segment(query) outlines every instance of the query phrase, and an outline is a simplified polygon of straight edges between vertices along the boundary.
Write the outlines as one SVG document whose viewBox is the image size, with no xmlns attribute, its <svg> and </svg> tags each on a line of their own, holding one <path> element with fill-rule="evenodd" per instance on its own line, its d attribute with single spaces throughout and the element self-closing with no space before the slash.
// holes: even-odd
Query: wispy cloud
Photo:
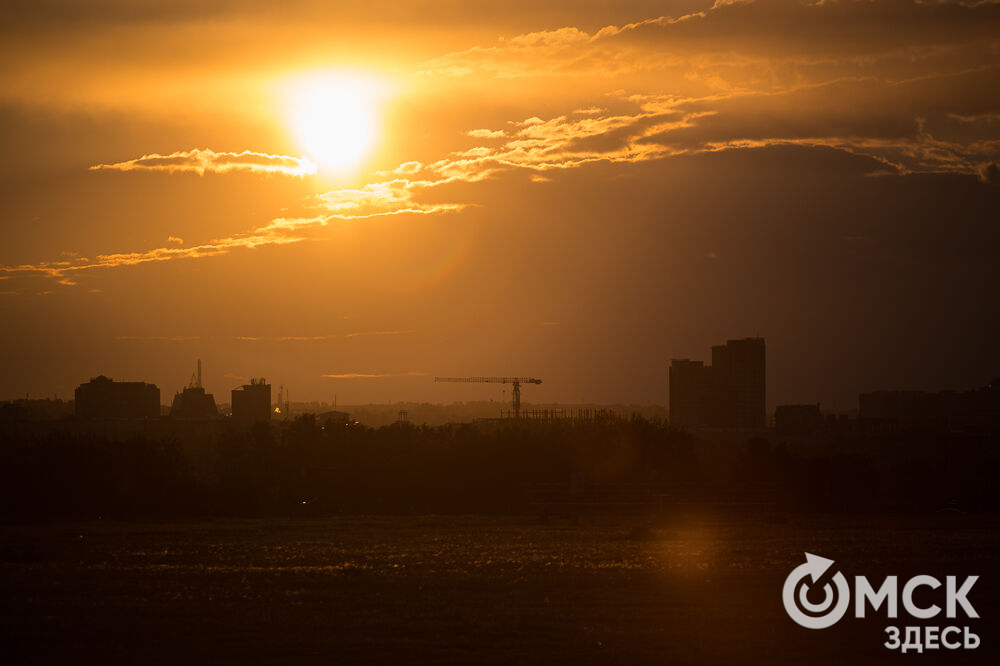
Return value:
<svg viewBox="0 0 1000 666">
<path fill-rule="evenodd" d="M 202 338 L 199 336 L 151 336 L 129 335 L 114 336 L 116 340 L 125 341 L 171 341 L 173 342 L 198 340 Z"/>
<path fill-rule="evenodd" d="M 374 336 L 390 336 L 410 334 L 415 333 L 415 330 L 384 330 L 382 331 L 374 331 L 356 332 L 347 334 L 343 337 L 352 338 Z"/>
<path fill-rule="evenodd" d="M 237 249 L 249 249 L 263 246 L 288 244 L 306 240 L 305 230 L 326 224 L 329 218 L 318 217 L 314 218 L 278 218 L 249 233 L 222 238 L 186 248 L 162 247 L 144 251 L 126 253 L 100 254 L 91 260 L 85 258 L 0 267 L 0 277 L 27 277 L 36 276 L 53 278 L 62 284 L 76 284 L 73 276 L 88 271 L 129 266 L 180 259 L 188 259 L 222 255 Z"/>
<path fill-rule="evenodd" d="M 613 95 L 614 113 L 597 105 L 543 119 L 534 116 L 512 124 L 503 144 L 456 152 L 423 168 L 424 173 L 473 182 L 516 167 L 538 172 L 577 167 L 594 161 L 636 162 L 681 155 L 779 145 L 828 147 L 869 156 L 900 173 L 926 172 L 976 174 L 1000 158 L 994 128 L 1000 113 L 1000 97 L 985 93 L 1000 85 L 997 33 L 1000 29 L 1000 2 L 922 2 L 918 0 L 802 2 L 796 0 L 742 1 L 719 0 L 710 9 L 680 16 L 662 16 L 587 32 L 571 27 L 530 33 L 443 56 L 427 63 L 419 74 L 430 77 L 461 77 L 586 79 L 586 86 L 609 85 L 625 73 L 644 93 L 632 95 L 619 91 Z M 468 131 L 471 136 L 497 138 L 489 129 Z M 639 109 L 623 109 L 622 100 L 634 101 Z"/>
<path fill-rule="evenodd" d="M 334 190 L 318 195 L 315 200 L 317 207 L 330 214 L 329 218 L 353 219 L 402 214 L 429 214 L 458 211 L 464 208 L 467 204 L 419 202 L 415 197 L 418 192 L 436 184 L 429 181 L 410 181 L 403 178 L 389 181 L 368 184 L 361 188 Z"/>
<path fill-rule="evenodd" d="M 316 342 L 348 339 L 372 336 L 393 336 L 411 334 L 417 331 L 410 329 L 408 330 L 387 330 L 365 331 L 335 334 L 308 335 L 264 336 L 234 336 L 233 339 L 238 341 L 261 342 Z"/>
<path fill-rule="evenodd" d="M 474 138 L 496 139 L 503 138 L 506 134 L 504 130 L 474 129 L 467 131 L 467 135 Z"/>
<path fill-rule="evenodd" d="M 503 172 L 518 169 L 530 171 L 538 181 L 545 172 L 571 169 L 595 162 L 634 163 L 684 155 L 785 146 L 830 148 L 872 158 L 885 173 L 957 173 L 981 176 L 983 167 L 1000 161 L 1000 141 L 991 134 L 986 121 L 979 132 L 969 128 L 968 118 L 941 111 L 940 91 L 957 88 L 979 90 L 1000 85 L 1000 66 L 992 69 L 938 75 L 889 85 L 875 78 L 845 79 L 819 84 L 805 84 L 777 92 L 738 91 L 692 98 L 662 95 L 615 93 L 617 112 L 589 108 L 587 114 L 569 113 L 546 119 L 535 117 L 513 122 L 506 141 L 493 147 L 480 147 L 451 153 L 447 158 L 425 165 L 422 172 L 428 180 L 476 182 Z"/>
<path fill-rule="evenodd" d="M 92 260 L 85 257 L 68 257 L 60 260 L 0 267 L 0 279 L 15 277 L 49 277 L 64 285 L 73 285 L 77 283 L 74 276 L 86 271 L 181 259 L 202 258 L 227 254 L 235 250 L 294 243 L 306 240 L 318 229 L 333 221 L 372 218 L 382 216 L 412 214 L 425 215 L 458 211 L 468 204 L 426 202 L 418 200 L 418 194 L 440 183 L 426 180 L 418 181 L 395 179 L 390 181 L 371 183 L 361 188 L 334 190 L 312 197 L 311 206 L 318 213 L 315 217 L 275 218 L 269 223 L 250 232 L 212 240 L 188 247 L 161 247 L 143 251 L 98 255 Z M 174 244 L 180 239 L 171 236 L 170 242 Z"/>
<path fill-rule="evenodd" d="M 294 157 L 256 152 L 247 150 L 239 153 L 231 152 L 218 152 L 207 149 L 195 149 L 187 151 L 180 151 L 167 155 L 153 153 L 122 162 L 92 165 L 89 170 L 146 171 L 162 171 L 170 173 L 193 173 L 197 174 L 243 172 L 261 174 L 278 174 L 301 177 L 316 174 L 316 165 L 304 157 Z"/>
<path fill-rule="evenodd" d="M 351 373 L 329 374 L 322 374 L 321 378 L 342 379 L 370 379 L 383 378 L 406 377 L 423 377 L 428 376 L 428 373 L 411 371 L 412 372 L 394 373 Z"/>
<path fill-rule="evenodd" d="M 653 71 L 678 74 L 681 81 L 713 82 L 725 87 L 733 77 L 745 80 L 758 73 L 757 83 L 798 80 L 812 68 L 814 74 L 833 62 L 860 70 L 880 60 L 900 69 L 926 68 L 928 59 L 948 60 L 958 48 L 982 55 L 982 47 L 994 41 L 1000 18 L 1000 4 L 989 0 L 923 2 L 919 0 L 885 0 L 881 2 L 850 0 L 811 2 L 796 0 L 718 0 L 711 8 L 683 15 L 654 17 L 623 25 L 609 25 L 590 33 L 573 27 L 533 32 L 437 57 L 423 64 L 418 73 L 425 76 L 520 78 L 613 77 L 628 73 Z M 781 64 L 798 65 L 796 70 L 780 68 Z"/>
</svg>

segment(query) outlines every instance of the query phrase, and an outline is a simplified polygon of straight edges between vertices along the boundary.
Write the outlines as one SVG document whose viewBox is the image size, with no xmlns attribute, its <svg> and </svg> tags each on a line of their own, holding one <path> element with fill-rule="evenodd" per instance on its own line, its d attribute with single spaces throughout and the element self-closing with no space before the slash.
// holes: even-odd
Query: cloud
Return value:
<svg viewBox="0 0 1000 666">
<path fill-rule="evenodd" d="M 415 193 L 439 183 L 432 181 L 410 181 L 403 178 L 390 181 L 371 183 L 357 189 L 344 189 L 330 191 L 316 196 L 315 200 L 319 208 L 330 213 L 329 218 L 348 219 L 355 219 L 379 216 L 405 214 L 429 214 L 461 210 L 467 204 L 453 203 L 433 203 L 416 201 Z"/>
<path fill-rule="evenodd" d="M 684 116 L 679 109 L 671 108 L 655 102 L 634 104 L 632 113 L 597 115 L 564 115 L 545 120 L 534 116 L 514 123 L 506 142 L 493 148 L 480 147 L 453 153 L 444 159 L 425 165 L 425 171 L 439 182 L 463 181 L 477 182 L 504 171 L 522 169 L 534 172 L 569 169 L 597 161 L 632 162 L 660 158 L 677 152 L 661 146 L 641 143 L 637 140 L 650 133 L 690 122 L 697 114 Z"/>
<path fill-rule="evenodd" d="M 748 2 L 717 2 L 710 10 L 679 17 L 659 17 L 619 27 L 609 26 L 595 34 L 595 41 L 606 41 L 673 51 L 721 52 L 804 59 L 882 55 L 908 49 L 926 53 L 931 47 L 943 45 L 963 45 L 980 40 L 995 41 L 997 24 L 1000 20 L 1000 6 L 990 2 L 969 3 L 956 1 L 924 2 L 917 0 L 830 0 L 822 2 L 807 2 L 800 0 L 759 0 Z"/>
<path fill-rule="evenodd" d="M 168 236 L 167 241 L 168 243 L 172 243 L 183 244 L 184 242 L 182 238 L 173 236 Z"/>
<path fill-rule="evenodd" d="M 251 151 L 244 151 L 239 153 L 197 149 L 176 152 L 169 155 L 149 154 L 127 161 L 110 164 L 91 165 L 90 170 L 144 171 L 163 171 L 169 173 L 194 173 L 201 175 L 208 173 L 224 173 L 239 172 L 261 174 L 278 174 L 301 177 L 316 174 L 316 165 L 303 156 L 298 158 Z"/>
<path fill-rule="evenodd" d="M 327 217 L 309 218 L 276 218 L 269 223 L 248 233 L 212 240 L 202 244 L 185 248 L 171 247 L 162 247 L 149 250 L 125 253 L 98 254 L 95 259 L 62 260 L 0 267 L 0 277 L 8 278 L 37 276 L 53 278 L 64 284 L 76 284 L 72 277 L 82 272 L 180 259 L 188 259 L 222 255 L 237 249 L 250 249 L 262 246 L 288 244 L 303 241 L 308 237 L 305 233 L 308 229 L 327 224 Z"/>
<path fill-rule="evenodd" d="M 503 130 L 473 129 L 466 132 L 467 135 L 474 138 L 483 138 L 490 139 L 503 138 L 506 134 Z"/>
<path fill-rule="evenodd" d="M 321 378 L 344 379 L 365 379 L 384 378 L 407 377 L 423 377 L 428 376 L 428 373 L 422 372 L 415 372 L 414 371 L 401 373 L 352 373 L 330 374 L 322 374 Z"/>
<path fill-rule="evenodd" d="M 482 147 L 451 153 L 447 158 L 425 165 L 426 177 L 475 182 L 512 169 L 529 170 L 536 180 L 540 173 L 573 168 L 597 161 L 627 163 L 726 150 L 743 150 L 784 145 L 829 148 L 871 157 L 894 173 L 958 173 L 977 176 L 980 164 L 1000 161 L 1000 143 L 991 127 L 992 108 L 1000 108 L 1000 95 L 984 95 L 985 90 L 1000 90 L 1000 65 L 891 83 L 875 77 L 849 78 L 818 84 L 804 84 L 779 91 L 740 91 L 696 97 L 616 93 L 618 112 L 593 109 L 586 115 L 571 113 L 544 119 L 535 116 L 513 123 L 506 142 L 491 148 Z"/>
<path fill-rule="evenodd" d="M 170 341 L 175 342 L 197 340 L 201 339 L 200 336 L 148 336 L 126 335 L 115 336 L 115 340 L 124 341 Z"/>
<path fill-rule="evenodd" d="M 390 336 L 410 334 L 417 332 L 412 330 L 383 330 L 354 332 L 343 334 L 301 335 L 291 335 L 272 337 L 250 336 L 235 336 L 233 340 L 244 341 L 283 342 L 315 342 L 347 339 L 372 336 Z"/>
<path fill-rule="evenodd" d="M 543 74 L 550 75 L 571 73 L 566 63 L 574 63 L 580 56 L 581 49 L 593 50 L 592 36 L 574 27 L 564 27 L 559 29 L 522 34 L 506 40 L 502 38 L 495 46 L 476 46 L 461 52 L 451 53 L 424 63 L 418 74 L 424 76 L 444 76 L 461 77 L 484 73 L 501 78 L 509 78 Z M 605 51 L 604 56 L 611 60 L 614 54 Z M 604 67 L 610 67 L 611 62 L 606 62 Z"/>
<path fill-rule="evenodd" d="M 371 183 L 360 188 L 335 190 L 314 196 L 309 203 L 317 213 L 314 217 L 278 218 L 249 232 L 212 240 L 190 247 L 163 247 L 127 253 L 99 254 L 92 260 L 82 257 L 70 257 L 55 261 L 45 261 L 33 264 L 9 265 L 0 267 L 0 279 L 35 277 L 53 278 L 63 285 L 76 285 L 75 276 L 87 271 L 182 259 L 190 259 L 224 255 L 235 250 L 298 243 L 313 237 L 317 230 L 336 220 L 348 220 L 407 214 L 425 215 L 458 211 L 468 205 L 463 203 L 419 201 L 420 193 L 443 182 L 435 180 L 422 181 L 396 180 Z"/>
<path fill-rule="evenodd" d="M 719 1 L 707 10 L 676 16 L 662 16 L 587 32 L 573 28 L 531 33 L 443 56 L 429 63 L 423 72 L 432 76 L 527 77 L 565 81 L 568 76 L 587 89 L 622 81 L 641 94 L 617 94 L 641 102 L 638 113 L 584 107 L 568 115 L 522 120 L 508 143 L 487 154 L 459 153 L 429 166 L 438 173 L 473 181 L 509 167 L 541 171 L 578 166 L 594 160 L 641 161 L 682 154 L 783 144 L 829 146 L 892 163 L 901 172 L 957 172 L 975 175 L 978 163 L 997 159 L 994 125 L 1000 111 L 1000 2 L 922 2 L 918 0 Z M 679 115 L 680 123 L 649 127 L 657 119 L 654 103 Z M 574 114 L 587 114 L 592 122 L 579 122 Z"/>
<path fill-rule="evenodd" d="M 773 77 L 780 73 L 773 67 L 780 62 L 821 69 L 833 60 L 863 68 L 878 60 L 897 60 L 893 66 L 901 69 L 926 68 L 928 59 L 945 59 L 956 52 L 982 55 L 982 45 L 995 44 L 1000 26 L 1000 5 L 994 2 L 922 2 L 918 0 L 828 0 L 820 3 L 795 0 L 720 1 L 707 10 L 675 16 L 661 16 L 621 25 L 608 25 L 591 33 L 572 27 L 528 33 L 487 46 L 477 46 L 429 60 L 420 70 L 422 75 L 461 77 L 484 75 L 498 78 L 588 76 L 617 76 L 628 72 L 674 70 L 707 81 L 716 76 L 721 83 L 731 74 L 742 76 L 754 71 Z"/>
<path fill-rule="evenodd" d="M 402 164 L 391 172 L 398 175 L 411 175 L 420 171 L 422 167 L 421 161 L 410 161 Z"/>
<path fill-rule="evenodd" d="M 964 115 L 956 113 L 949 113 L 947 117 L 960 123 L 975 124 L 983 123 L 988 124 L 998 122 L 1000 122 L 1000 113 L 987 113 Z"/>
<path fill-rule="evenodd" d="M 415 333 L 415 330 L 381 330 L 377 331 L 369 331 L 357 332 L 335 335 L 295 336 L 284 336 L 276 338 L 277 341 L 325 341 L 325 340 L 363 337 L 372 336 L 388 336 L 401 335 Z"/>
<path fill-rule="evenodd" d="M 414 330 L 383 330 L 381 331 L 376 331 L 356 332 L 347 334 L 343 337 L 350 338 L 373 336 L 389 336 L 411 334 L 417 332 Z"/>
<path fill-rule="evenodd" d="M 566 84 L 585 88 L 592 97 L 594 88 L 627 82 L 637 93 L 618 91 L 610 96 L 614 112 L 601 105 L 577 106 L 575 111 L 544 118 L 533 116 L 515 123 L 504 144 L 457 152 L 425 166 L 425 175 L 475 182 L 509 169 L 526 169 L 535 173 L 571 168 L 597 161 L 638 162 L 682 155 L 783 145 L 827 147 L 872 157 L 895 173 L 978 173 L 979 165 L 999 161 L 1000 147 L 994 131 L 1000 108 L 1000 2 L 922 2 L 918 0 L 718 1 L 709 9 L 684 15 L 656 17 L 588 32 L 570 27 L 531 33 L 449 54 L 426 63 L 421 75 L 450 77 L 537 78 L 560 94 Z"/>
</svg>

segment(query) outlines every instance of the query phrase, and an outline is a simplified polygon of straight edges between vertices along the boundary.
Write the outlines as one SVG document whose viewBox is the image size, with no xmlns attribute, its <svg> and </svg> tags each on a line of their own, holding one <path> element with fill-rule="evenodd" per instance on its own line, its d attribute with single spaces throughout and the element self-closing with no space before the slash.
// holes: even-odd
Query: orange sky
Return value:
<svg viewBox="0 0 1000 666">
<path fill-rule="evenodd" d="M 78 383 L 98 374 L 157 382 L 165 399 L 186 382 L 196 358 L 204 359 L 206 387 L 222 396 L 252 374 L 291 387 L 293 399 L 352 401 L 498 399 L 496 388 L 433 384 L 433 375 L 519 374 L 544 378 L 526 400 L 666 403 L 666 366 L 671 357 L 706 358 L 710 344 L 759 333 L 768 339 L 769 402 L 816 402 L 850 408 L 858 391 L 882 388 L 967 388 L 1000 375 L 995 264 L 1000 204 L 1000 4 L 995 2 L 827 1 L 502 3 L 488 9 L 461 2 L 285 2 L 57 2 L 6 3 L 0 23 L 1 245 L 2 366 L 0 396 L 69 394 Z"/>
</svg>

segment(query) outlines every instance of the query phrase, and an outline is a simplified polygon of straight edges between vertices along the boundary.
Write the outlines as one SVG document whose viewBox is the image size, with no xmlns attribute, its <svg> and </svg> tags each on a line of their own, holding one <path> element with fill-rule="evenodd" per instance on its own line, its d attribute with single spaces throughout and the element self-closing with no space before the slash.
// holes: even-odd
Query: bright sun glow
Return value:
<svg viewBox="0 0 1000 666">
<path fill-rule="evenodd" d="M 345 171 L 356 167 L 374 147 L 377 131 L 377 105 L 381 86 L 375 81 L 361 76 L 341 74 L 323 74 L 300 79 L 290 86 L 288 98 L 290 123 L 302 151 L 322 169 L 330 171 Z"/>
</svg>

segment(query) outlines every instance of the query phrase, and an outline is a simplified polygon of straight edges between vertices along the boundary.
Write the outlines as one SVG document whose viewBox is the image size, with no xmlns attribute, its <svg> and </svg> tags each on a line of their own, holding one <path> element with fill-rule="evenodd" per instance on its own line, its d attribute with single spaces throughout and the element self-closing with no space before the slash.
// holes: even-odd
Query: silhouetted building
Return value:
<svg viewBox="0 0 1000 666">
<path fill-rule="evenodd" d="M 764 338 L 747 338 L 735 340 L 730 340 L 724 345 L 712 346 L 712 366 L 716 381 L 721 411 L 718 425 L 725 427 L 762 429 L 766 427 L 765 378 L 766 355 Z"/>
<path fill-rule="evenodd" d="M 206 419 L 219 417 L 213 394 L 209 394 L 201 387 L 189 387 L 175 394 L 170 412 L 171 417 L 177 419 Z"/>
<path fill-rule="evenodd" d="M 775 410 L 775 428 L 777 435 L 785 437 L 792 437 L 811 438 L 816 436 L 824 429 L 824 419 L 820 409 L 820 404 L 789 405 L 778 405 Z"/>
<path fill-rule="evenodd" d="M 981 389 L 959 392 L 950 391 L 938 392 L 912 391 L 879 391 L 859 394 L 859 425 L 866 434 L 888 434 L 900 431 L 913 431 L 937 433 L 976 432 L 995 432 L 1000 429 L 1000 380 L 995 380 Z"/>
<path fill-rule="evenodd" d="M 703 362 L 686 359 L 673 359 L 669 371 L 669 417 L 672 424 L 694 427 L 710 426 L 714 423 L 713 413 L 715 403 L 713 399 L 714 381 L 711 366 L 705 366 Z"/>
<path fill-rule="evenodd" d="M 700 362 L 674 358 L 670 370 L 670 419 L 672 424 L 684 426 L 749 429 L 762 429 L 766 427 L 766 365 L 765 342 L 763 338 L 747 338 L 727 341 L 725 345 L 712 346 L 712 366 L 705 366 Z"/>
<path fill-rule="evenodd" d="M 271 386 L 267 384 L 264 378 L 253 378 L 250 383 L 232 391 L 232 418 L 234 423 L 241 425 L 251 425 L 258 422 L 269 422 L 271 415 Z"/>
<path fill-rule="evenodd" d="M 330 422 L 335 425 L 346 425 L 351 423 L 351 417 L 349 413 L 341 411 L 333 410 L 331 411 L 327 411 L 316 415 L 316 421 L 322 425 L 325 425 Z"/>
<path fill-rule="evenodd" d="M 170 412 L 171 417 L 177 419 L 193 419 L 200 420 L 217 418 L 219 414 L 213 395 L 206 393 L 202 385 L 201 361 L 198 360 L 196 374 L 192 376 L 190 384 L 181 391 L 175 394 Z"/>
<path fill-rule="evenodd" d="M 160 417 L 160 390 L 154 385 L 141 382 L 116 382 L 103 375 L 92 379 L 88 383 L 82 384 L 75 390 L 75 413 L 77 417 L 91 419 L 155 419 Z"/>
<path fill-rule="evenodd" d="M 0 408 L 12 419 L 37 422 L 48 421 L 54 421 L 74 415 L 74 401 L 65 401 L 57 398 L 49 399 L 39 399 L 21 398 L 0 403 Z"/>
</svg>

